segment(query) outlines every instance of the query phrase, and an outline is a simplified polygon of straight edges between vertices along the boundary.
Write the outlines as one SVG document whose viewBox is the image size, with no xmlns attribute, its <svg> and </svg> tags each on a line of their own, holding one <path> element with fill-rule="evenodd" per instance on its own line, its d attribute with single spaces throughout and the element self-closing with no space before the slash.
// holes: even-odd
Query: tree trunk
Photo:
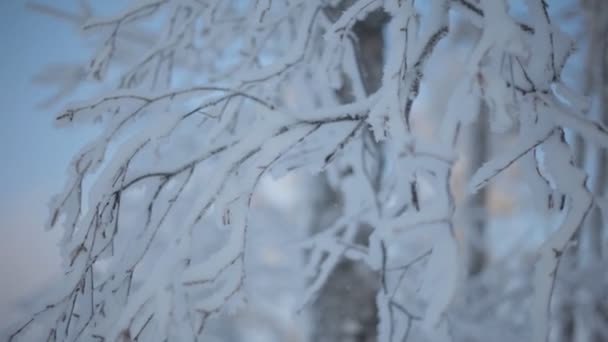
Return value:
<svg viewBox="0 0 608 342">
<path fill-rule="evenodd" d="M 313 323 L 310 340 L 316 342 L 376 342 L 378 318 L 375 300 L 379 285 L 377 274 L 363 264 L 349 260 L 342 260 L 335 268 L 318 294 L 312 309 Z M 388 18 L 384 12 L 377 11 L 371 14 L 364 20 L 355 24 L 356 41 L 355 52 L 363 88 L 368 96 L 379 88 L 382 78 L 384 45 L 382 29 Z M 329 225 L 338 215 L 341 195 L 337 189 L 332 189 L 322 174 L 316 186 L 317 194 L 312 215 L 311 232 L 316 233 Z M 347 103 L 354 99 L 351 80 L 344 80 L 345 86 L 337 92 L 340 102 Z M 343 9 L 348 6 L 349 1 L 343 1 L 338 7 L 326 9 L 328 17 L 337 17 Z M 357 243 L 363 243 L 371 228 L 361 226 Z M 375 144 L 374 149 L 379 154 L 377 160 L 382 160 L 382 146 Z M 382 173 L 382 162 L 377 169 L 378 174 Z M 367 131 L 363 134 L 372 134 Z"/>
<path fill-rule="evenodd" d="M 467 204 L 468 212 L 465 219 L 465 236 L 467 248 L 466 249 L 466 259 L 467 273 L 469 277 L 475 276 L 482 272 L 488 261 L 487 253 L 485 243 L 485 238 L 487 215 L 487 203 L 486 188 L 479 190 L 475 195 L 470 197 Z M 475 172 L 487 159 L 490 151 L 489 127 L 488 106 L 481 102 L 480 109 L 479 118 L 474 124 L 470 126 L 468 134 L 464 135 L 467 160 L 466 169 L 464 173 L 465 179 L 470 179 Z"/>
<path fill-rule="evenodd" d="M 585 72 L 582 81 L 583 91 L 592 101 L 592 106 L 589 112 L 590 118 L 604 125 L 608 124 L 608 88 L 608 48 L 606 38 L 608 31 L 608 8 L 603 0 L 581 0 L 580 4 L 583 14 L 585 25 L 584 32 L 588 38 L 586 55 L 583 60 Z M 561 309 L 559 332 L 557 335 L 562 342 L 570 342 L 583 341 L 596 342 L 603 341 L 605 336 L 601 335 L 594 327 L 589 324 L 582 311 L 577 308 L 591 304 L 598 317 L 602 317 L 601 313 L 606 309 L 602 307 L 602 301 L 595 299 L 590 303 L 580 303 L 576 295 L 578 291 L 567 289 L 566 302 Z M 581 270 L 602 262 L 603 255 L 604 229 L 605 224 L 601 210 L 595 205 L 590 211 L 578 236 L 579 243 L 577 247 L 572 267 Z M 608 172 L 606 151 L 586 142 L 580 135 L 575 138 L 574 148 L 577 155 L 577 162 L 580 167 L 584 168 L 589 176 L 587 186 L 594 196 L 605 196 L 607 183 L 606 172 Z"/>
<path fill-rule="evenodd" d="M 589 26 L 589 44 L 585 66 L 587 70 L 586 75 L 585 93 L 592 99 L 592 106 L 589 114 L 591 118 L 604 125 L 608 124 L 607 87 L 608 82 L 607 47 L 606 34 L 608 34 L 608 10 L 604 0 L 594 0 L 585 3 Z M 604 222 L 601 210 L 595 205 L 589 213 L 581 234 L 578 259 L 579 268 L 586 269 L 602 262 L 604 234 Z M 586 143 L 585 148 L 585 169 L 589 175 L 588 186 L 594 196 L 605 196 L 607 183 L 606 174 L 608 169 L 606 164 L 608 160 L 605 150 Z M 574 326 L 580 328 L 575 335 L 580 341 L 599 342 L 606 338 L 583 317 L 579 313 Z M 595 314 L 599 318 L 602 311 L 602 301 L 595 297 L 591 303 L 576 303 L 580 306 L 591 305 Z"/>
</svg>

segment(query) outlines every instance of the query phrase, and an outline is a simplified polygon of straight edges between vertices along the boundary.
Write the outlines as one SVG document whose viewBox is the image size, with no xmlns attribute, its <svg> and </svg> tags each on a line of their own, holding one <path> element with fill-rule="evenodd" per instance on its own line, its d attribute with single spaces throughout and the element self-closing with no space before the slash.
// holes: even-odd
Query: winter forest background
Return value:
<svg viewBox="0 0 608 342">
<path fill-rule="evenodd" d="M 19 341 L 488 341 L 608 341 L 606 154 L 608 114 L 608 4 L 601 0 L 150 0 L 99 2 L 81 1 L 2 3 L 2 91 L 0 227 L 0 340 Z"/>
</svg>

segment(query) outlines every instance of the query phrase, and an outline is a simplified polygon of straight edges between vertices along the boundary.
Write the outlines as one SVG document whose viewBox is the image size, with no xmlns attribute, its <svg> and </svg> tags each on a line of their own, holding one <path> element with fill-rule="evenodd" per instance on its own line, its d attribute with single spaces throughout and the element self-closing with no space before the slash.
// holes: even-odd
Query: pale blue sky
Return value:
<svg viewBox="0 0 608 342">
<path fill-rule="evenodd" d="M 47 184 L 61 175 L 59 163 L 66 159 L 66 155 L 72 133 L 52 129 L 52 109 L 44 111 L 34 106 L 50 94 L 49 89 L 32 84 L 31 79 L 44 63 L 66 60 L 78 60 L 83 58 L 82 48 L 78 48 L 78 36 L 70 25 L 27 11 L 22 3 L 15 1 L 1 1 L 0 6 L 2 17 L 0 21 L 0 40 L 3 52 L 0 56 L 0 98 L 2 121 L 0 128 L 0 161 L 3 165 L 0 169 L 1 190 L 0 197 L 0 206 L 5 207 L 12 197 Z M 56 3 L 66 3 L 69 1 L 59 1 Z"/>
<path fill-rule="evenodd" d="M 75 130 L 57 130 L 52 127 L 52 119 L 55 112 L 62 107 L 56 105 L 45 110 L 35 106 L 51 95 L 55 89 L 46 86 L 36 85 L 31 82 L 32 77 L 48 63 L 85 62 L 89 54 L 84 42 L 76 27 L 66 22 L 25 9 L 24 2 L 16 1 L 0 1 L 0 39 L 2 50 L 0 57 L 0 98 L 2 121 L 0 128 L 0 177 L 1 181 L 0 206 L 4 206 L 11 196 L 21 193 L 29 187 L 45 186 L 50 182 L 57 188 L 57 178 L 63 175 L 66 163 L 82 142 L 82 135 Z M 74 0 L 39 0 L 38 3 L 44 3 L 75 12 L 79 9 Z M 106 3 L 101 7 L 110 7 Z"/>
<path fill-rule="evenodd" d="M 0 1 L 0 240 L 0 340 L 4 325 L 16 317 L 15 306 L 37 292 L 59 269 L 59 260 L 53 241 L 55 234 L 45 234 L 42 226 L 48 213 L 47 206 L 50 196 L 60 191 L 66 179 L 66 170 L 71 157 L 85 141 L 90 134 L 90 130 L 70 129 L 56 129 L 52 124 L 54 114 L 62 107 L 61 103 L 43 110 L 38 105 L 56 91 L 52 87 L 32 84 L 32 77 L 48 63 L 85 62 L 90 53 L 76 27 L 67 22 L 27 10 L 23 1 Z M 72 0 L 38 0 L 37 2 L 73 11 L 78 9 L 77 2 Z M 100 10 L 108 12 L 110 2 L 103 1 Z"/>
</svg>

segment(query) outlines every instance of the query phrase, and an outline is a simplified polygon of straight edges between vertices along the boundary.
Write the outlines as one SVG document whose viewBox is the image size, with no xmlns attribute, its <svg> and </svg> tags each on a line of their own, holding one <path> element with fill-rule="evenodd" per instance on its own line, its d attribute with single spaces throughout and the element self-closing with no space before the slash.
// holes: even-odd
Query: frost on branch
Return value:
<svg viewBox="0 0 608 342">
<path fill-rule="evenodd" d="M 82 29 L 104 36 L 86 69 L 87 76 L 115 89 L 71 106 L 56 116 L 57 125 L 69 127 L 90 123 L 100 125 L 100 133 L 74 157 L 64 191 L 53 199 L 48 228 L 63 228 L 62 248 L 65 276 L 61 292 L 13 333 L 9 340 L 26 339 L 41 328 L 50 341 L 196 341 L 207 338 L 209 320 L 246 303 L 248 243 L 257 233 L 251 224 L 254 194 L 264 177 L 282 177 L 293 172 L 325 173 L 342 197 L 340 213 L 331 224 L 299 244 L 308 257 L 301 274 L 309 281 L 298 302 L 303 309 L 316 297 L 342 259 L 353 260 L 372 269 L 380 285 L 376 298 L 379 341 L 458 339 L 468 327 L 453 327 L 460 293 L 466 289 L 459 232 L 454 220 L 460 206 L 453 189 L 460 137 L 479 116 L 480 102 L 488 106 L 490 128 L 497 134 L 514 134 L 516 140 L 481 166 L 467 182 L 469 194 L 481 190 L 512 165 L 520 164 L 536 199 L 563 198 L 564 220 L 540 247 L 534 282 L 533 328 L 535 341 L 544 341 L 548 333 L 552 291 L 561 254 L 583 220 L 592 201 L 585 187 L 586 174 L 572 164 L 569 146 L 561 137 L 564 130 L 573 130 L 604 149 L 608 146 L 607 129 L 585 117 L 586 100 L 563 82 L 560 75 L 572 51 L 572 41 L 555 25 L 544 0 L 529 1 L 516 17 L 504 0 L 468 0 L 246 1 L 151 0 L 133 2 L 126 10 L 104 18 L 88 17 Z M 384 28 L 387 44 L 379 89 L 370 93 L 355 30 L 358 23 L 381 11 L 390 18 Z M 461 39 L 456 28 L 464 22 L 476 36 L 465 48 L 467 57 L 450 83 L 435 75 Z M 435 112 L 423 113 L 424 102 L 432 101 Z M 434 137 L 423 130 L 432 121 Z"/>
</svg>

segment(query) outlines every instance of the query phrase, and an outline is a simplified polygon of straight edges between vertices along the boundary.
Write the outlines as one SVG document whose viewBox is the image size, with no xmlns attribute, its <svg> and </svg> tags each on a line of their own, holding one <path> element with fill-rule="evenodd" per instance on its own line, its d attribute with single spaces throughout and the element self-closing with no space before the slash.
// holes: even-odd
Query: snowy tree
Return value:
<svg viewBox="0 0 608 342">
<path fill-rule="evenodd" d="M 447 341 L 528 340 L 540 342 L 553 338 L 554 298 L 560 283 L 577 282 L 576 277 L 558 277 L 558 268 L 591 209 L 600 221 L 607 205 L 595 169 L 576 162 L 576 144 L 591 144 L 596 152 L 608 147 L 608 133 L 600 115 L 591 116 L 590 94 L 561 75 L 573 61 L 576 41 L 560 28 L 559 14 L 552 10 L 564 1 L 448 0 L 418 1 L 410 0 L 138 0 L 114 16 L 97 17 L 84 5 L 82 16 L 70 16 L 99 44 L 88 65 L 44 74 L 43 80 L 62 78 L 67 91 L 87 80 L 100 86 L 99 96 L 69 106 L 55 117 L 59 127 L 93 125 L 100 131 L 73 159 L 64 191 L 52 200 L 48 228 L 63 229 L 64 280 L 51 301 L 15 329 L 10 341 L 42 336 L 50 341 L 206 341 L 214 339 L 209 322 L 223 314 L 245 309 L 256 268 L 249 261 L 262 233 L 257 227 L 276 224 L 280 230 L 296 229 L 277 220 L 253 224 L 261 182 L 304 173 L 323 175 L 315 209 L 298 211 L 313 233 L 297 244 L 305 263 L 300 271 L 305 289 L 297 296 L 301 310 L 317 301 L 325 311 L 336 305 L 366 313 L 375 336 L 370 337 L 360 322 L 314 321 L 313 338 L 340 341 Z M 483 228 L 474 228 L 490 193 L 473 198 L 516 167 L 527 190 L 525 203 L 533 204 L 538 215 L 548 220 L 531 235 L 542 237 L 532 248 L 532 262 L 514 251 L 490 268 L 487 247 L 479 249 L 467 234 L 477 231 L 485 240 L 490 218 L 482 214 Z M 605 321 L 595 319 L 591 329 L 607 339 Z M 591 243 L 605 244 L 604 230 L 596 229 Z M 591 280 L 601 289 L 608 279 L 602 275 Z M 601 265 L 604 256 L 595 252 L 593 265 Z M 579 310 L 580 320 L 599 314 Z M 324 335 L 341 329 L 349 334 Z M 590 292 L 595 299 L 606 290 Z M 488 148 L 493 140 L 500 148 Z"/>
</svg>

